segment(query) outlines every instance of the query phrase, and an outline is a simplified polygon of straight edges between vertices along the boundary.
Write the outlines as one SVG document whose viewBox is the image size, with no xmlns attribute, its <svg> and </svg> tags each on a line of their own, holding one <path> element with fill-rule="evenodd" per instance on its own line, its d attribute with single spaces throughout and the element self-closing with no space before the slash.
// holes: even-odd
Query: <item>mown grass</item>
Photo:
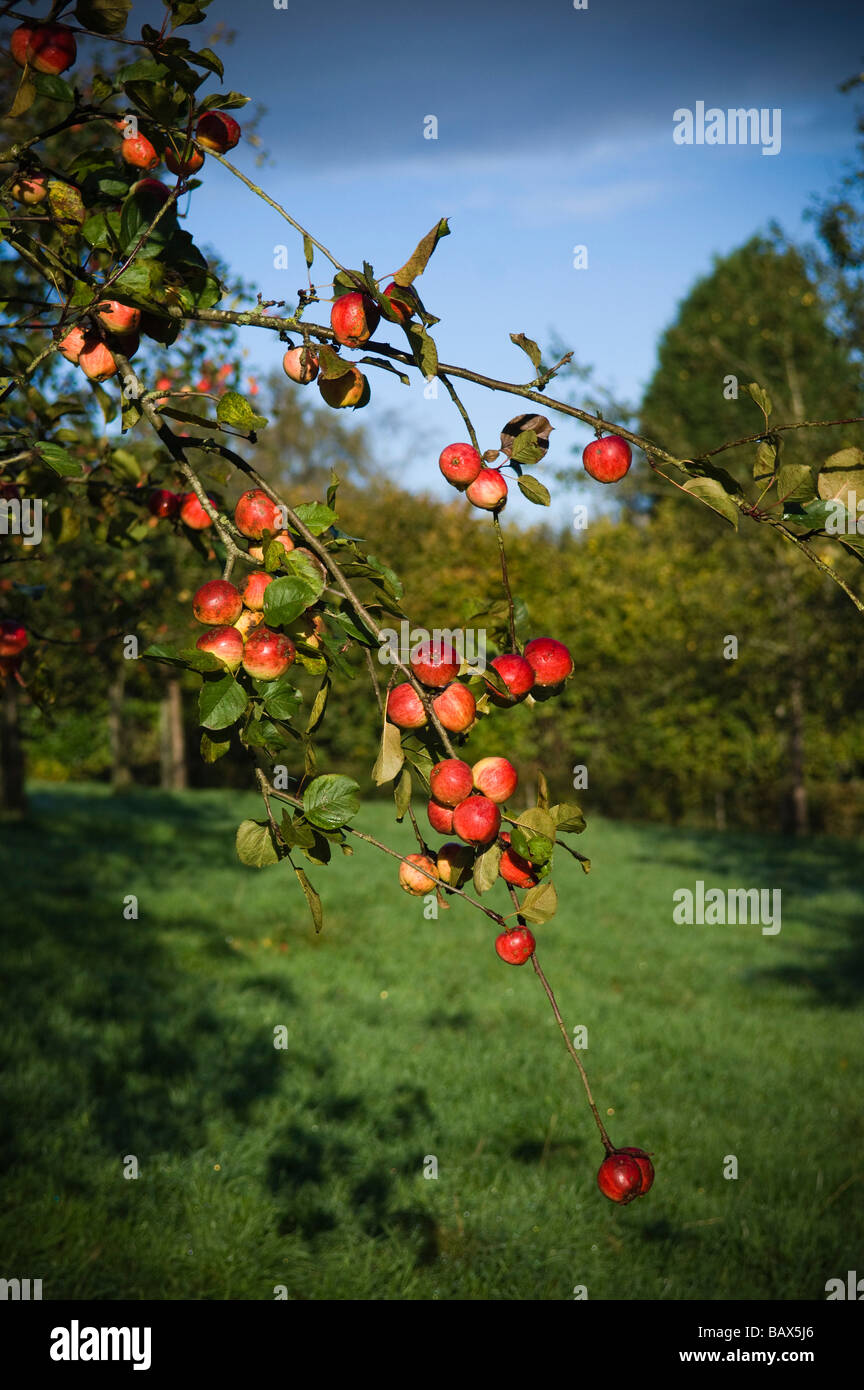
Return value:
<svg viewBox="0 0 864 1390">
<path fill-rule="evenodd" d="M 563 912 L 538 934 L 540 955 L 569 1026 L 588 1026 L 587 1068 L 614 1141 L 653 1150 L 658 1174 L 652 1194 L 622 1211 L 601 1198 L 594 1182 L 602 1152 L 576 1075 L 532 968 L 506 968 L 493 953 L 491 925 L 463 903 L 427 922 L 422 903 L 397 891 L 394 862 L 366 847 L 311 874 L 325 902 L 325 930 L 316 938 L 289 869 L 245 870 L 233 856 L 233 831 L 242 815 L 261 814 L 253 798 L 212 793 L 110 795 L 97 787 L 40 789 L 29 825 L 1 829 L 4 1071 L 0 1099 L 0 1276 L 41 1278 L 46 1299 L 271 1299 L 280 1284 L 292 1299 L 569 1299 L 580 1284 L 592 1299 L 823 1298 L 825 1281 L 861 1266 L 861 1001 L 864 983 L 860 849 L 839 841 L 791 841 L 594 822 L 579 843 L 595 864 L 587 879 L 571 858 L 555 866 Z M 711 885 L 782 889 L 783 931 L 771 938 L 754 926 L 673 926 L 672 892 L 701 878 Z M 409 837 L 382 802 L 365 807 L 357 823 L 407 848 Z M 727 1155 L 738 1158 L 738 1180 L 723 1178 Z M 138 920 L 124 918 L 124 900 L 137 895 Z M 127 1155 L 138 1159 L 138 1179 L 123 1178 Z M 426 1157 L 437 1158 L 438 1179 L 423 1178 Z M 288 1046 L 273 1047 L 280 1025 Z"/>
</svg>

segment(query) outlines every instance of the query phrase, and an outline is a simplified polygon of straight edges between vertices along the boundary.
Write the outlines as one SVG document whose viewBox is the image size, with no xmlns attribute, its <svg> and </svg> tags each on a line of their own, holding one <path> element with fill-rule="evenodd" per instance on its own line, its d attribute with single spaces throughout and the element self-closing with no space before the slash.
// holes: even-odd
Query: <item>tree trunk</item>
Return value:
<svg viewBox="0 0 864 1390">
<path fill-rule="evenodd" d="M 809 829 L 808 801 L 805 779 L 804 720 L 804 707 L 802 683 L 799 676 L 793 676 L 790 688 L 789 764 L 792 781 L 791 798 L 791 818 L 794 835 L 806 835 Z"/>
<path fill-rule="evenodd" d="M 5 813 L 18 816 L 26 814 L 28 808 L 25 787 L 25 768 L 23 748 L 20 734 L 19 705 L 20 692 L 13 675 L 8 675 L 5 681 L 2 699 L 2 723 L 0 727 L 0 808 Z"/>
<path fill-rule="evenodd" d="M 122 664 L 110 684 L 108 694 L 108 717 L 111 760 L 111 785 L 115 792 L 131 785 L 132 777 L 128 762 L 126 741 L 124 735 L 122 714 L 125 695 L 125 670 Z"/>
<path fill-rule="evenodd" d="M 181 679 L 170 676 L 161 705 L 161 785 L 163 789 L 174 791 L 184 791 L 188 785 Z"/>
</svg>

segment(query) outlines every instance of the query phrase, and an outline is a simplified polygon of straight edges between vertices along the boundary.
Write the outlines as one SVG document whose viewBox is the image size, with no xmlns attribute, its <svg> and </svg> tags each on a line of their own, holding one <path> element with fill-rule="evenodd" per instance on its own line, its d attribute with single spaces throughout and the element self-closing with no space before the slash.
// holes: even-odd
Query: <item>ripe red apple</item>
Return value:
<svg viewBox="0 0 864 1390">
<path fill-rule="evenodd" d="M 97 339 L 87 338 L 83 347 L 78 356 L 78 365 L 89 379 L 99 382 L 104 381 L 116 373 L 117 365 L 113 355 L 105 343 Z"/>
<path fill-rule="evenodd" d="M 259 626 L 247 637 L 242 664 L 245 671 L 254 678 L 265 680 L 273 680 L 279 677 L 288 669 L 295 659 L 296 650 L 294 645 L 288 637 L 265 626 Z"/>
<path fill-rule="evenodd" d="M 509 696 L 503 694 L 487 680 L 493 702 L 500 705 L 512 704 L 522 699 L 533 687 L 535 680 L 534 670 L 525 658 L 516 653 L 506 653 L 495 657 L 490 664 L 508 690 Z"/>
<path fill-rule="evenodd" d="M 476 716 L 476 701 L 471 691 L 463 685 L 455 681 L 432 700 L 432 707 L 444 729 L 453 733 L 464 733 L 474 724 Z"/>
<path fill-rule="evenodd" d="M 137 168 L 148 170 L 153 168 L 159 164 L 160 158 L 155 148 L 146 136 L 140 134 L 127 137 L 122 141 L 120 148 L 121 157 L 125 163 Z M 141 184 L 137 184 L 136 190 L 140 189 Z"/>
<path fill-rule="evenodd" d="M 474 788 L 471 767 L 461 759 L 449 758 L 438 762 L 431 770 L 429 777 L 430 790 L 433 798 L 444 806 L 455 807 L 469 796 Z"/>
<path fill-rule="evenodd" d="M 85 347 L 86 339 L 83 329 L 79 326 L 74 326 L 64 337 L 60 342 L 58 350 L 65 359 L 74 364 L 78 364 L 81 354 Z"/>
<path fill-rule="evenodd" d="M 392 282 L 384 289 L 384 294 L 399 323 L 405 323 L 409 321 L 415 311 L 415 298 L 413 290 L 409 287 L 404 287 Z"/>
<path fill-rule="evenodd" d="M 634 1156 L 616 1150 L 605 1157 L 597 1173 L 597 1183 L 602 1193 L 616 1203 L 627 1204 L 642 1193 L 642 1173 L 638 1162 Z"/>
<path fill-rule="evenodd" d="M 473 864 L 474 856 L 473 851 L 466 845 L 455 842 L 447 842 L 438 851 L 436 861 L 438 876 L 447 883 L 457 886 L 462 882 Z"/>
<path fill-rule="evenodd" d="M 420 699 L 413 687 L 406 682 L 396 686 L 390 691 L 387 701 L 387 719 L 399 728 L 410 729 L 422 727 L 427 721 L 426 712 Z"/>
<path fill-rule="evenodd" d="M 453 833 L 453 808 L 439 803 L 433 799 L 430 799 L 427 806 L 427 815 L 430 825 L 437 833 L 448 834 Z"/>
<path fill-rule="evenodd" d="M 200 531 L 206 529 L 212 525 L 212 519 L 203 507 L 194 491 L 180 495 L 180 519 L 189 529 Z"/>
<path fill-rule="evenodd" d="M 264 592 L 275 576 L 263 570 L 257 570 L 249 573 L 241 590 L 243 602 L 249 610 L 258 611 L 264 610 Z"/>
<path fill-rule="evenodd" d="M 308 384 L 314 381 L 318 376 L 319 364 L 318 356 L 312 348 L 307 346 L 300 346 L 288 349 L 284 355 L 282 364 L 285 374 L 292 380 L 300 384 Z"/>
<path fill-rule="evenodd" d="M 415 896 L 424 895 L 435 890 L 436 886 L 435 878 L 429 875 L 437 875 L 437 868 L 435 862 L 426 855 L 418 854 L 411 854 L 401 863 L 399 873 L 399 882 L 403 889 L 410 894 Z"/>
<path fill-rule="evenodd" d="M 489 844 L 496 838 L 501 826 L 501 813 L 497 804 L 482 795 L 471 795 L 454 809 L 453 828 L 456 835 L 465 842 L 476 846 Z"/>
<path fill-rule="evenodd" d="M 357 367 L 351 366 L 346 373 L 335 378 L 318 378 L 319 392 L 326 403 L 334 408 L 343 408 L 356 407 L 367 402 L 369 391 L 367 380 Z"/>
<path fill-rule="evenodd" d="M 493 511 L 501 510 L 506 504 L 508 489 L 506 480 L 498 469 L 484 467 L 466 490 L 466 496 L 473 505 L 481 509 Z"/>
<path fill-rule="evenodd" d="M 165 164 L 172 174 L 187 178 L 197 173 L 203 165 L 205 157 L 201 152 L 191 147 L 185 157 L 185 158 L 169 144 L 165 153 Z"/>
<path fill-rule="evenodd" d="M 10 43 L 12 55 L 18 65 L 23 67 L 28 62 L 37 72 L 55 75 L 59 75 L 74 64 L 77 54 L 76 38 L 72 30 L 61 24 L 33 24 L 23 23 L 13 33 Z"/>
<path fill-rule="evenodd" d="M 206 149 L 221 154 L 234 147 L 239 143 L 241 132 L 238 122 L 231 116 L 219 111 L 205 112 L 199 119 L 196 128 L 196 136 L 199 143 Z"/>
<path fill-rule="evenodd" d="M 499 756 L 492 756 L 480 760 L 474 764 L 472 770 L 474 788 L 497 804 L 504 804 L 515 793 L 518 783 L 518 776 L 515 768 L 506 758 Z"/>
<path fill-rule="evenodd" d="M 104 300 L 97 306 L 96 315 L 105 328 L 114 333 L 121 336 L 135 332 L 140 325 L 141 313 L 138 309 L 115 300 Z"/>
<path fill-rule="evenodd" d="M 208 581 L 198 589 L 193 599 L 193 612 L 199 622 L 213 626 L 219 626 L 235 623 L 243 608 L 243 600 L 237 588 L 228 581 L 220 579 Z"/>
<path fill-rule="evenodd" d="M 164 183 L 158 179 L 152 178 L 145 178 L 132 185 L 131 192 L 136 196 L 160 206 L 169 201 L 172 195 L 172 190 Z"/>
<path fill-rule="evenodd" d="M 473 446 L 467 443 L 454 443 L 447 446 L 441 453 L 439 459 L 439 468 L 444 477 L 456 488 L 464 491 L 478 476 L 484 467 L 481 456 Z"/>
<path fill-rule="evenodd" d="M 339 297 L 333 305 L 331 312 L 331 325 L 338 343 L 357 348 L 369 339 L 380 321 L 380 312 L 376 303 L 369 295 L 361 292 L 349 292 Z"/>
<path fill-rule="evenodd" d="M 47 199 L 47 182 L 43 176 L 26 177 L 20 176 L 13 183 L 10 190 L 13 198 L 17 201 L 26 205 L 37 205 Z"/>
<path fill-rule="evenodd" d="M 415 676 L 424 686 L 443 687 L 452 682 L 459 672 L 461 662 L 457 652 L 449 644 L 434 640 L 419 644 L 411 654 L 410 664 Z"/>
<path fill-rule="evenodd" d="M 161 519 L 173 517 L 179 511 L 180 499 L 174 492 L 164 489 L 155 489 L 151 492 L 148 502 L 148 507 L 151 514 Z"/>
<path fill-rule="evenodd" d="M 512 839 L 508 833 L 502 832 L 499 838 L 507 845 L 499 862 L 499 872 L 502 879 L 518 888 L 529 888 L 534 886 L 540 881 L 530 861 L 509 848 Z"/>
<path fill-rule="evenodd" d="M 214 627 L 200 636 L 196 643 L 196 648 L 214 654 L 225 666 L 234 672 L 240 666 L 244 652 L 244 638 L 235 626 L 226 625 Z"/>
<path fill-rule="evenodd" d="M 596 480 L 603 483 L 611 483 L 619 481 L 629 470 L 632 459 L 631 446 L 622 438 L 614 434 L 593 440 L 583 451 L 583 464 L 587 472 Z"/>
<path fill-rule="evenodd" d="M 0 658 L 6 659 L 18 657 L 28 645 L 29 637 L 26 629 L 19 621 L 12 619 L 7 619 L 0 622 Z"/>
<path fill-rule="evenodd" d="M 572 674 L 575 664 L 569 651 L 563 643 L 551 638 L 535 638 L 525 646 L 524 657 L 534 671 L 536 687 L 550 687 L 559 684 Z"/>
<path fill-rule="evenodd" d="M 535 938 L 527 927 L 518 927 L 501 933 L 496 939 L 495 944 L 496 952 L 504 962 L 515 965 L 522 965 L 533 955 L 536 948 Z"/>
<path fill-rule="evenodd" d="M 242 534 L 251 539 L 262 539 L 265 530 L 278 533 L 283 524 L 281 510 L 263 490 L 259 488 L 249 490 L 242 495 L 235 506 L 234 517 L 235 524 Z"/>
<path fill-rule="evenodd" d="M 642 1178 L 642 1185 L 639 1195 L 644 1196 L 650 1189 L 655 1178 L 654 1168 L 649 1155 L 644 1150 L 634 1147 L 623 1147 L 616 1152 L 633 1157 L 639 1167 Z"/>
</svg>

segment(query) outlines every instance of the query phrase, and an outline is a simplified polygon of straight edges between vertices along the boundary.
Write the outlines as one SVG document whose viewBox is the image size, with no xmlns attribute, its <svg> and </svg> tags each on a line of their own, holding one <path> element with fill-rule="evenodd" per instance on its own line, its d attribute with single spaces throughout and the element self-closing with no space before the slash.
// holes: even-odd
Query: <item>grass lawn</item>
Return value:
<svg viewBox="0 0 864 1390">
<path fill-rule="evenodd" d="M 860 848 L 840 841 L 806 841 L 593 822 L 578 843 L 594 862 L 588 879 L 568 856 L 556 868 L 562 914 L 537 932 L 538 952 L 569 1027 L 588 1026 L 587 1070 L 613 1140 L 653 1151 L 658 1175 L 649 1197 L 618 1209 L 594 1185 L 602 1150 L 578 1079 L 533 969 L 505 967 L 492 950 L 493 925 L 462 902 L 426 922 L 422 903 L 397 889 L 395 863 L 368 846 L 309 874 L 324 898 L 325 931 L 314 937 L 303 898 L 287 866 L 249 871 L 234 858 L 233 833 L 242 816 L 261 813 L 256 798 L 217 793 L 111 795 L 99 787 L 36 790 L 30 825 L 0 828 L 4 1001 L 0 1106 L 0 1276 L 42 1278 L 45 1299 L 272 1299 L 278 1284 L 294 1299 L 569 1299 L 584 1284 L 591 1299 L 823 1299 L 825 1280 L 862 1267 L 864 1171 L 861 1078 L 864 969 Z M 702 878 L 711 886 L 781 888 L 782 932 L 766 937 L 757 926 L 673 926 L 671 893 Z M 356 823 L 408 851 L 410 837 L 383 802 L 365 807 Z M 129 894 L 139 900 L 138 920 L 123 917 Z M 426 1156 L 437 1158 L 438 1179 L 422 1176 Z M 737 1157 L 738 1179 L 723 1178 L 728 1155 Z M 138 1179 L 123 1178 L 128 1155 L 137 1158 Z M 285 1049 L 273 1047 L 278 1027 L 288 1030 Z"/>
</svg>

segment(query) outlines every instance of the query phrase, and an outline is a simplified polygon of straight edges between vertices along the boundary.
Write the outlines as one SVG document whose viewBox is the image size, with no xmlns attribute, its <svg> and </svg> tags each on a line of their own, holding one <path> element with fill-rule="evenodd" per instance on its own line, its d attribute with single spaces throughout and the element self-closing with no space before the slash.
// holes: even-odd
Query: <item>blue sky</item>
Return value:
<svg viewBox="0 0 864 1390">
<path fill-rule="evenodd" d="M 854 156 L 854 108 L 836 86 L 861 65 L 861 27 L 848 3 L 695 3 L 691 0 L 593 0 L 580 12 L 567 0 L 442 3 L 420 9 L 390 1 L 242 7 L 216 0 L 209 16 L 235 30 L 234 44 L 225 49 L 226 85 L 251 94 L 268 109 L 258 129 L 271 161 L 258 171 L 249 147 L 234 151 L 234 160 L 348 265 L 369 259 L 380 276 L 397 268 L 439 216 L 451 218 L 452 236 L 442 241 L 418 287 L 428 308 L 443 320 L 434 331 L 441 357 L 509 380 L 526 380 L 528 363 L 507 335 L 520 330 L 544 343 L 553 331 L 621 397 L 636 400 L 654 367 L 657 338 L 695 278 L 710 268 L 712 255 L 727 252 L 775 218 L 794 236 L 807 233 L 800 216 L 814 193 L 829 191 Z M 188 224 L 199 239 L 212 244 L 266 297 L 293 300 L 305 272 L 299 237 L 211 159 L 191 203 Z M 464 437 L 465 429 L 443 390 L 437 402 L 372 368 L 373 404 L 360 415 L 406 482 L 438 488 L 436 455 L 445 442 Z M 752 147 L 675 145 L 672 113 L 699 101 L 710 107 L 781 108 L 783 148 L 773 158 Z M 518 402 L 468 386 L 464 394 L 485 447 L 494 444 L 502 424 L 521 409 Z M 242 339 L 259 370 L 279 363 L 279 343 L 251 330 Z M 591 436 L 564 421 L 552 440 L 556 463 Z M 273 250 L 287 244 L 291 270 L 274 270 Z M 588 248 L 588 269 L 573 269 L 573 247 Z M 438 140 L 423 139 L 424 117 L 437 116 Z M 519 497 L 510 511 L 537 514 Z"/>
</svg>

